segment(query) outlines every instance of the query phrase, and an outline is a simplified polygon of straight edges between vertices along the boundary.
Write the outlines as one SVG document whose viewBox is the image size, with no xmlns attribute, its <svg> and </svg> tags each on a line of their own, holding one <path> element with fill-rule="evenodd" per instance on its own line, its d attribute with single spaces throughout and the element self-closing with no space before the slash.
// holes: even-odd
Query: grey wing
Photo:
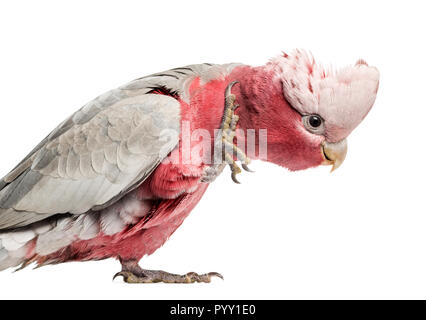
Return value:
<svg viewBox="0 0 426 320">
<path fill-rule="evenodd" d="M 117 200 L 123 195 L 142 183 L 146 178 L 178 143 L 180 126 L 180 103 L 170 96 L 153 94 L 143 94 L 132 96 L 124 94 L 122 90 L 114 90 L 91 102 L 66 120 L 47 137 L 13 170 L 0 181 L 0 229 L 21 227 L 60 213 L 80 214 L 92 210 L 99 209 Z"/>
</svg>

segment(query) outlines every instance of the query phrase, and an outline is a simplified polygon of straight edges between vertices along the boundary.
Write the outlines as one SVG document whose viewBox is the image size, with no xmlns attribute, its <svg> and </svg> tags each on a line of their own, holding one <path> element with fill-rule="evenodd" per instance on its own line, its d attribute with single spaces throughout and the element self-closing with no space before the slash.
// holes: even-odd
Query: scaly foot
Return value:
<svg viewBox="0 0 426 320">
<path fill-rule="evenodd" d="M 247 171 L 252 172 L 247 166 L 250 162 L 250 160 L 246 155 L 244 151 L 239 148 L 234 144 L 234 140 L 236 133 L 236 128 L 239 117 L 235 114 L 235 110 L 238 108 L 238 104 L 235 104 L 236 96 L 230 92 L 233 86 L 238 81 L 233 81 L 226 87 L 225 94 L 225 103 L 224 112 L 219 133 L 215 140 L 215 146 L 214 164 L 206 168 L 202 180 L 204 182 L 212 182 L 223 170 L 227 163 L 231 169 L 231 178 L 235 183 L 239 183 L 235 176 L 242 171 L 234 159 L 241 161 L 243 169 Z"/>
<path fill-rule="evenodd" d="M 220 274 L 215 272 L 211 272 L 206 274 L 198 274 L 194 272 L 190 272 L 184 275 L 174 274 L 159 270 L 147 270 L 143 269 L 138 265 L 137 261 L 132 260 L 130 261 L 121 261 L 122 265 L 122 271 L 114 275 L 113 280 L 118 276 L 122 276 L 124 281 L 127 283 L 156 283 L 160 282 L 169 283 L 193 283 L 197 282 L 210 283 L 213 276 L 214 277 L 218 277 L 222 279 L 224 277 Z"/>
<path fill-rule="evenodd" d="M 122 276 L 126 283 L 156 283 L 160 282 L 169 283 L 192 283 L 197 282 L 210 283 L 212 277 L 218 277 L 223 279 L 222 275 L 216 272 L 212 272 L 205 274 L 200 275 L 194 272 L 190 272 L 184 275 L 173 274 L 159 270 L 143 270 L 143 273 L 139 274 L 135 274 L 131 272 L 127 271 L 122 271 L 118 273 L 114 276 L 114 280 L 118 276 Z"/>
</svg>

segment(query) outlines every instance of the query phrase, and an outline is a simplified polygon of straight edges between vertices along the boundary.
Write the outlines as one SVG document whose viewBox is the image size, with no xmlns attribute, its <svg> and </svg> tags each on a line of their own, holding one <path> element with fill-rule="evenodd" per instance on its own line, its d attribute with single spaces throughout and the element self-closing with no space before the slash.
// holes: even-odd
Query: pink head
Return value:
<svg viewBox="0 0 426 320">
<path fill-rule="evenodd" d="M 375 100 L 379 82 L 379 73 L 377 69 L 369 66 L 365 61 L 360 60 L 353 66 L 346 67 L 336 71 L 331 71 L 316 63 L 313 57 L 302 50 L 296 50 L 290 55 L 284 54 L 273 59 L 263 68 L 263 72 L 256 71 L 249 85 L 245 89 L 242 83 L 241 92 L 242 96 L 251 96 L 255 102 L 251 104 L 258 114 L 257 119 L 250 121 L 256 128 L 268 128 L 268 160 L 293 170 L 304 169 L 322 164 L 332 164 L 335 169 L 343 162 L 346 154 L 346 138 L 352 131 L 364 118 L 370 110 Z"/>
</svg>

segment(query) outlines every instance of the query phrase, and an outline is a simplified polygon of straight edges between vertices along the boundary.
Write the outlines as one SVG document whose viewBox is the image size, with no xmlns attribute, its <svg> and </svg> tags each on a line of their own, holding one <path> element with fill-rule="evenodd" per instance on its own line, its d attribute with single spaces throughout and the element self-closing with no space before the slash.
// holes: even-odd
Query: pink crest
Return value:
<svg viewBox="0 0 426 320">
<path fill-rule="evenodd" d="M 377 69 L 368 65 L 364 60 L 358 60 L 355 65 L 346 67 L 336 71 L 324 67 L 316 62 L 312 55 L 303 50 L 294 50 L 290 55 L 285 54 L 275 58 L 269 63 L 283 83 L 284 95 L 290 105 L 302 114 L 318 114 L 325 120 L 327 141 L 338 141 L 345 138 L 364 118 L 371 108 L 375 100 L 379 82 L 379 73 Z"/>
</svg>

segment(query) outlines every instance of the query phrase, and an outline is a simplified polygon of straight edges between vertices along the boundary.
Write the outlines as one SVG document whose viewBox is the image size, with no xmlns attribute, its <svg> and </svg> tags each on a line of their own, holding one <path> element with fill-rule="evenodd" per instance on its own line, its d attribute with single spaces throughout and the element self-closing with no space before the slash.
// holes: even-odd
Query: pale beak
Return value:
<svg viewBox="0 0 426 320">
<path fill-rule="evenodd" d="M 340 166 L 343 162 L 346 156 L 347 152 L 347 143 L 346 139 L 344 139 L 336 143 L 331 143 L 324 141 L 322 144 L 322 150 L 324 158 L 323 165 L 332 165 L 332 167 L 331 172 L 332 172 Z"/>
</svg>

